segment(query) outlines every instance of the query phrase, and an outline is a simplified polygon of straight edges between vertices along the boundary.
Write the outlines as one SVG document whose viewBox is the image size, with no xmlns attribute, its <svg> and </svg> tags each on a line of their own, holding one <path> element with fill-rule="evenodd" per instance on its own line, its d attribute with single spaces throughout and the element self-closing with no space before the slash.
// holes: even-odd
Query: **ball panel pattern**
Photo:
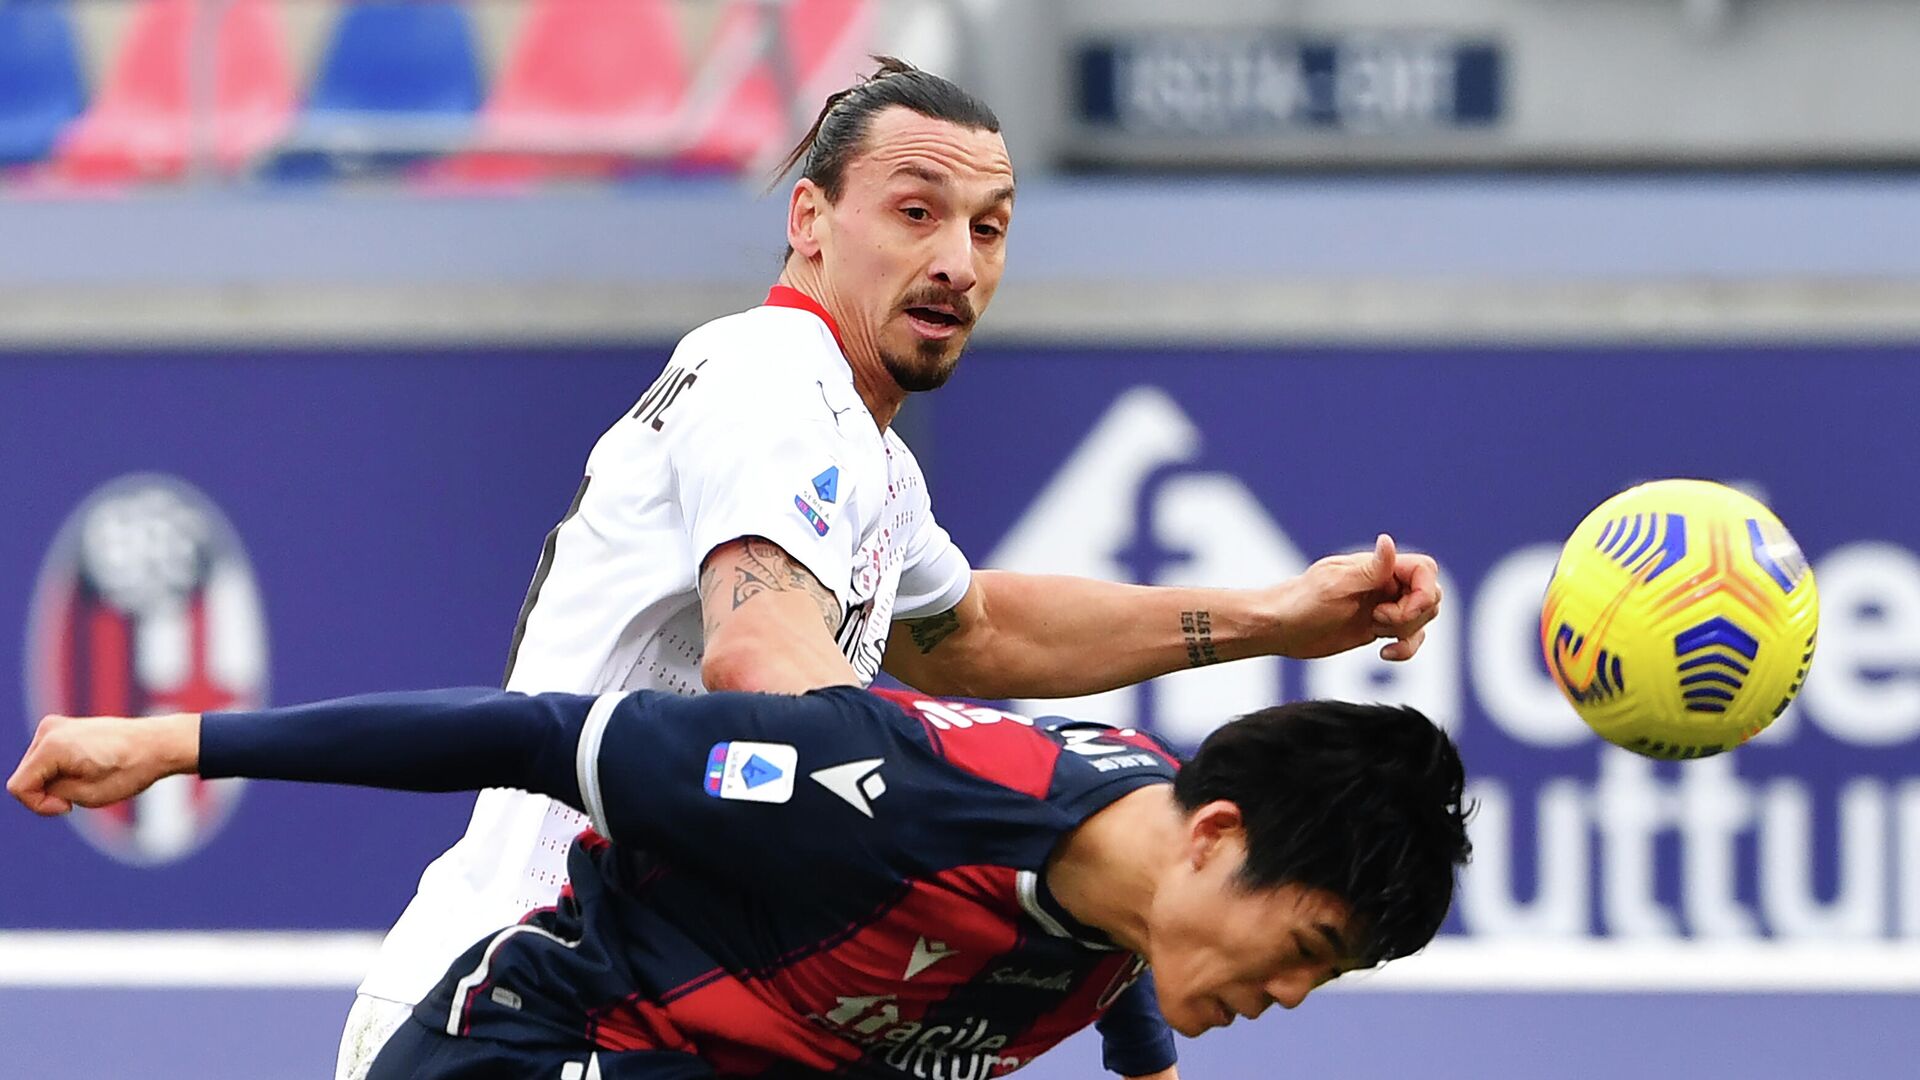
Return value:
<svg viewBox="0 0 1920 1080">
<path fill-rule="evenodd" d="M 1639 485 L 1606 501 L 1583 521 L 1566 543 L 1541 607 L 1541 644 L 1549 672 L 1581 717 L 1601 736 L 1644 755 L 1668 759 L 1696 758 L 1731 750 L 1761 731 L 1794 699 L 1810 665 L 1817 620 L 1817 595 L 1810 566 L 1785 528 L 1762 504 L 1741 492 L 1705 481 L 1675 480 Z"/>
</svg>

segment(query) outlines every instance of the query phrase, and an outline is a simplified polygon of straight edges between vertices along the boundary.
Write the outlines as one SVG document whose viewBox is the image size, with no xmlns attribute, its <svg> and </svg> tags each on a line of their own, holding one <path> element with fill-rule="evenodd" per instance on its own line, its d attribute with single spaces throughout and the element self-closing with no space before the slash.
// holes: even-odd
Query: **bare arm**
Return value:
<svg viewBox="0 0 1920 1080">
<path fill-rule="evenodd" d="M 826 685 L 859 684 L 856 673 L 833 639 L 843 615 L 837 597 L 774 542 L 758 537 L 747 537 L 715 547 L 702 566 L 700 584 L 705 642 L 702 679 L 710 690 L 739 690 L 795 694 Z"/>
<path fill-rule="evenodd" d="M 1382 536 L 1373 552 L 1322 558 L 1300 576 L 1267 589 L 1237 590 L 1136 586 L 1080 578 L 979 571 L 962 602 L 947 613 L 894 626 L 884 664 L 888 672 L 922 691 L 980 697 L 1065 697 L 1105 691 L 1183 669 L 1260 655 L 1323 657 L 1384 638 L 1383 658 L 1403 661 L 1416 653 L 1440 601 L 1436 566 L 1425 556 L 1398 556 L 1390 539 Z"/>
</svg>

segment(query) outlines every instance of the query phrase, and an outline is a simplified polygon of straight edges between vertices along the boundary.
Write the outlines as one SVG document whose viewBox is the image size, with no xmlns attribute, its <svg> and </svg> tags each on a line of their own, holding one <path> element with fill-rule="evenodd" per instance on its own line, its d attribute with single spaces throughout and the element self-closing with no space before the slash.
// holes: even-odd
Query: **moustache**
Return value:
<svg viewBox="0 0 1920 1080">
<path fill-rule="evenodd" d="M 966 294 L 954 290 L 932 287 L 920 289 L 911 294 L 899 305 L 899 310 L 904 312 L 917 307 L 930 307 L 945 308 L 963 325 L 971 325 L 975 320 L 976 314 Z"/>
</svg>

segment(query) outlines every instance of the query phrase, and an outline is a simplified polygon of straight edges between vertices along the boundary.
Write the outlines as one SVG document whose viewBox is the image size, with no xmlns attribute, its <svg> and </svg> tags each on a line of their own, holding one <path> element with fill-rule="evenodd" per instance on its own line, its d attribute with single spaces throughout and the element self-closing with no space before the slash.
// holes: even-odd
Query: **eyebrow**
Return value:
<svg viewBox="0 0 1920 1080">
<path fill-rule="evenodd" d="M 1315 925 L 1315 929 L 1324 937 L 1333 950 L 1335 958 L 1345 958 L 1348 954 L 1347 946 L 1340 932 L 1330 925 L 1322 923 Z"/>
<path fill-rule="evenodd" d="M 906 163 L 896 167 L 891 177 L 907 175 L 939 188 L 948 188 L 952 186 L 952 179 L 949 175 L 922 165 Z M 991 205 L 1012 201 L 1015 196 L 1015 186 L 1010 184 L 997 189 L 991 193 L 987 201 Z"/>
</svg>

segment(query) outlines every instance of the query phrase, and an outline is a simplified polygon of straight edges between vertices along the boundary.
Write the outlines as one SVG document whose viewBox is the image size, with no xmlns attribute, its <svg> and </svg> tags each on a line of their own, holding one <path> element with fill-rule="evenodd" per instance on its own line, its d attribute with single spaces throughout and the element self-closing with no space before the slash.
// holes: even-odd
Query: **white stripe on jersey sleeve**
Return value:
<svg viewBox="0 0 1920 1080">
<path fill-rule="evenodd" d="M 453 993 L 446 1031 L 449 1036 L 461 1036 L 469 999 L 478 988 L 487 981 L 495 954 L 507 941 L 517 934 L 531 933 L 555 942 L 569 949 L 576 948 L 579 943 L 558 936 L 542 928 L 529 924 L 518 924 L 500 931 L 494 936 L 483 953 L 477 966 L 457 983 Z"/>
<path fill-rule="evenodd" d="M 606 817 L 600 782 L 599 753 L 609 721 L 616 707 L 628 696 L 626 692 L 609 692 L 599 696 L 591 707 L 584 723 L 576 750 L 576 776 L 583 803 L 595 831 L 608 840 L 613 839 Z"/>
</svg>

